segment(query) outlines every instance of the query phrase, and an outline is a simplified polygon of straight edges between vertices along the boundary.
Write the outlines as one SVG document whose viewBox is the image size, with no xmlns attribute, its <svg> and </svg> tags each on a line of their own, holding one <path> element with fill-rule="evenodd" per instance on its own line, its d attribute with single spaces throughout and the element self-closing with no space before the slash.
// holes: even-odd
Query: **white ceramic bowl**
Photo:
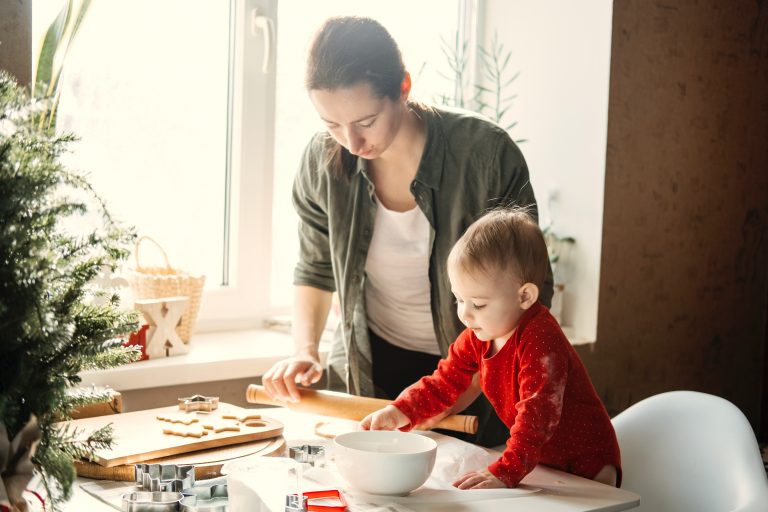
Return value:
<svg viewBox="0 0 768 512">
<path fill-rule="evenodd" d="M 436 456 L 437 444 L 433 439 L 416 433 L 393 431 L 358 431 L 341 434 L 334 438 L 334 455 L 336 465 L 340 473 L 352 487 L 370 494 L 405 495 L 421 486 L 428 478 L 434 466 Z"/>
</svg>

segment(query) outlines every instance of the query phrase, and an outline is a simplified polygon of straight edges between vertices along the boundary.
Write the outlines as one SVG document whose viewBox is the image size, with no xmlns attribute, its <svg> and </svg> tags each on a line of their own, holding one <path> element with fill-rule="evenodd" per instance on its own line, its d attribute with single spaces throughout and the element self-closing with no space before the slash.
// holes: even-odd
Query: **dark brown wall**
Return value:
<svg viewBox="0 0 768 512">
<path fill-rule="evenodd" d="M 31 20 L 31 0 L 0 0 L 0 69 L 5 69 L 15 76 L 19 84 L 24 85 L 31 83 L 32 69 L 32 47 L 30 34 Z"/>
<path fill-rule="evenodd" d="M 760 421 L 765 358 L 768 270 L 768 5 L 764 0 L 670 0 L 666 1 L 622 0 L 614 2 L 603 238 L 597 344 L 579 350 L 612 415 L 650 395 L 673 389 L 698 390 L 726 397 L 742 409 L 756 428 Z"/>
</svg>

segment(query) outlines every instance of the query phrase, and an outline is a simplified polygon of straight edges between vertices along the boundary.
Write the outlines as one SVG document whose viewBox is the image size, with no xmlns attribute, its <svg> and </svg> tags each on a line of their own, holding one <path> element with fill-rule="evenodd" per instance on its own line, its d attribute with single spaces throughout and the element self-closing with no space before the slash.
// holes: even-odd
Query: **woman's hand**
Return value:
<svg viewBox="0 0 768 512">
<path fill-rule="evenodd" d="M 296 356 L 276 362 L 263 376 L 262 383 L 267 394 L 273 399 L 285 402 L 300 402 L 300 397 L 297 382 L 304 386 L 309 386 L 317 381 L 322 377 L 323 369 L 316 357 L 306 355 L 304 356 Z"/>
<path fill-rule="evenodd" d="M 478 489 L 501 488 L 506 488 L 507 486 L 497 478 L 489 471 L 487 469 L 479 471 L 471 472 L 464 475 L 453 483 L 454 486 L 460 489 Z"/>
<path fill-rule="evenodd" d="M 360 423 L 361 430 L 393 430 L 407 425 L 411 422 L 408 417 L 393 405 L 387 405 L 387 406 L 366 416 Z"/>
</svg>

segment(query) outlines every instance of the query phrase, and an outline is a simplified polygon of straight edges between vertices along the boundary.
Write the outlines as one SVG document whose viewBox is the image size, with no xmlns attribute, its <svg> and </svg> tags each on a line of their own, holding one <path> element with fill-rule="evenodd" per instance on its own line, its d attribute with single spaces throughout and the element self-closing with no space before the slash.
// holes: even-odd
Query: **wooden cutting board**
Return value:
<svg viewBox="0 0 768 512">
<path fill-rule="evenodd" d="M 106 467 L 137 463 L 184 453 L 273 438 L 282 435 L 283 424 L 275 419 L 264 417 L 258 420 L 243 422 L 223 418 L 226 414 L 244 418 L 249 414 L 249 410 L 221 402 L 218 409 L 209 413 L 193 412 L 185 413 L 175 406 L 97 417 L 74 420 L 57 424 L 61 427 L 68 425 L 70 429 L 77 429 L 85 434 L 111 423 L 113 427 L 115 443 L 112 449 L 97 451 L 94 463 Z M 210 430 L 201 437 L 183 437 L 163 433 L 164 429 L 200 429 L 202 424 L 213 424 L 217 426 L 237 424 L 240 430 L 236 432 L 230 431 L 215 432 Z M 169 416 L 198 419 L 190 426 L 158 420 L 157 416 Z"/>
<path fill-rule="evenodd" d="M 273 456 L 283 454 L 285 449 L 285 439 L 281 436 L 273 438 L 187 453 L 143 461 L 143 463 L 149 464 L 153 463 L 183 465 L 191 464 L 195 466 L 195 480 L 203 480 L 221 476 L 222 466 L 227 462 L 245 457 L 258 456 Z M 88 461 L 76 461 L 75 466 L 78 476 L 89 478 L 125 481 L 134 481 L 135 477 L 134 464 L 128 464 L 106 467 Z"/>
</svg>

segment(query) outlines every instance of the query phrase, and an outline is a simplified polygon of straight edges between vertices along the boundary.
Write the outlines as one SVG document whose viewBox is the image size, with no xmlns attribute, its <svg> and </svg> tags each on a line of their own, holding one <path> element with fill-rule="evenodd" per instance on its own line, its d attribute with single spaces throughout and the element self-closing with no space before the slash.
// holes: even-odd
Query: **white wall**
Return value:
<svg viewBox="0 0 768 512">
<path fill-rule="evenodd" d="M 566 263 L 560 267 L 567 284 L 563 311 L 563 324 L 571 326 L 575 341 L 596 340 L 606 143 L 612 11 L 612 0 L 591 0 L 580 2 L 565 0 L 485 0 L 484 7 L 485 48 L 489 48 L 494 30 L 505 47 L 513 51 L 509 67 L 521 73 L 509 90 L 518 95 L 510 115 L 519 123 L 511 132 L 514 139 L 528 139 L 521 146 L 531 171 L 531 177 L 540 207 L 542 226 L 552 219 L 557 233 L 573 236 L 576 240 Z M 556 197 L 549 208 L 549 198 L 552 194 Z"/>
</svg>

